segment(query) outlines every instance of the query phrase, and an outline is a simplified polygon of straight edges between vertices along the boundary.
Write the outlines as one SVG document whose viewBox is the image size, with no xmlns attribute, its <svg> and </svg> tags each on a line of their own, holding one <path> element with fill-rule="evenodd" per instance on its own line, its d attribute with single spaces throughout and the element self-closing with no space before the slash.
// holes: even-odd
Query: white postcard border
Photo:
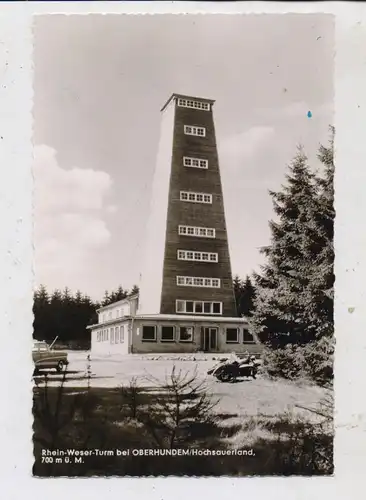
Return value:
<svg viewBox="0 0 366 500">
<path fill-rule="evenodd" d="M 3 398 L 0 412 L 1 452 L 0 476 L 4 498 L 63 498 L 69 495 L 74 499 L 79 494 L 91 500 L 95 498 L 145 497 L 155 499 L 185 499 L 188 495 L 216 497 L 242 495 L 275 499 L 344 498 L 362 498 L 366 450 L 366 402 L 364 385 L 366 365 L 365 360 L 366 346 L 364 301 L 366 276 L 366 233 L 365 228 L 366 198 L 364 194 L 366 146 L 364 135 L 366 118 L 366 6 L 362 3 L 301 3 L 249 2 L 217 3 L 207 2 L 19 2 L 15 4 L 0 4 L 0 66 L 1 76 L 0 99 L 0 153 L 3 178 L 0 184 L 1 235 L 0 254 L 0 296 L 2 308 L 3 328 L 0 379 Z M 32 118 L 32 15 L 51 13 L 86 14 L 91 13 L 177 13 L 295 13 L 327 12 L 336 14 L 336 69 L 335 73 L 336 107 L 336 257 L 336 403 L 335 476 L 331 478 L 219 478 L 197 479 L 191 478 L 105 479 L 101 478 L 77 479 L 37 479 L 30 477 L 33 460 L 31 434 L 32 419 L 31 412 L 31 357 L 33 258 L 32 233 L 32 147 L 31 140 Z"/>
</svg>

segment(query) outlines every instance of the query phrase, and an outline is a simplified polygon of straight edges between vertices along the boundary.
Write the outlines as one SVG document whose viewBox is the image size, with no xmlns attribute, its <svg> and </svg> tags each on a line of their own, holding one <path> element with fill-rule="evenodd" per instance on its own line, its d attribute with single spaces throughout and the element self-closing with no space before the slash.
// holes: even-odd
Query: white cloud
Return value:
<svg viewBox="0 0 366 500">
<path fill-rule="evenodd" d="M 108 205 L 106 208 L 107 213 L 112 214 L 116 213 L 118 209 L 119 208 L 115 205 Z"/>
<path fill-rule="evenodd" d="M 68 286 L 72 288 L 77 288 L 85 275 L 93 272 L 95 254 L 108 244 L 111 235 L 103 218 L 105 213 L 111 210 L 112 205 L 106 203 L 112 186 L 112 179 L 106 172 L 89 169 L 73 168 L 67 171 L 58 164 L 55 150 L 45 145 L 39 145 L 34 147 L 34 238 L 36 283 L 44 283 L 52 288 Z"/>
<path fill-rule="evenodd" d="M 256 126 L 233 136 L 225 140 L 220 144 L 219 148 L 221 164 L 229 170 L 235 170 L 242 167 L 248 161 L 253 159 L 257 154 L 262 152 L 263 148 L 267 148 L 269 144 L 273 144 L 273 140 L 275 135 L 275 131 L 272 127 L 262 126 Z"/>
</svg>

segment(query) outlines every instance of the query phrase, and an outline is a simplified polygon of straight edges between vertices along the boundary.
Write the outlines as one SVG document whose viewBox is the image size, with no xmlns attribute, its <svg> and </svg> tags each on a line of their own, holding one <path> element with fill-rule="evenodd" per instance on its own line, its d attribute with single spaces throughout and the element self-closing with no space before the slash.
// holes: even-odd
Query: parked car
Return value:
<svg viewBox="0 0 366 500">
<path fill-rule="evenodd" d="M 59 351 L 52 349 L 52 345 L 53 345 L 55 341 L 50 346 L 44 341 L 38 341 L 33 344 L 32 356 L 35 367 L 35 373 L 41 369 L 50 369 L 54 368 L 58 372 L 60 372 L 69 364 L 67 352 L 63 351 Z"/>
<path fill-rule="evenodd" d="M 222 382 L 230 382 L 235 380 L 240 377 L 252 377 L 254 380 L 258 371 L 258 367 L 260 363 L 255 359 L 255 356 L 252 356 L 247 359 L 240 360 L 236 361 L 231 361 L 227 359 L 223 359 L 207 372 L 209 375 L 213 375 L 216 379 Z"/>
</svg>

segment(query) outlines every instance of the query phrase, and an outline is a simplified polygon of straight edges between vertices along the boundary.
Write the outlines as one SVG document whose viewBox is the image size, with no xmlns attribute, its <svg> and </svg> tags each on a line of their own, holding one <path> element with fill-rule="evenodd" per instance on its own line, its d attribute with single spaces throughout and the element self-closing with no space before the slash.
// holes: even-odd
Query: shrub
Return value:
<svg viewBox="0 0 366 500">
<path fill-rule="evenodd" d="M 289 344 L 282 348 L 274 349 L 265 349 L 263 355 L 263 364 L 262 368 L 264 372 L 273 377 L 282 377 L 288 379 L 295 379 L 304 378 L 312 380 L 318 384 L 323 385 L 329 384 L 333 378 L 334 340 L 325 337 L 321 339 L 307 344 L 305 346 Z"/>
<path fill-rule="evenodd" d="M 334 340 L 324 337 L 323 338 L 313 343 L 309 344 L 303 348 L 305 361 L 306 361 L 307 371 L 311 379 L 321 385 L 325 385 L 333 380 L 334 345 Z"/>
</svg>

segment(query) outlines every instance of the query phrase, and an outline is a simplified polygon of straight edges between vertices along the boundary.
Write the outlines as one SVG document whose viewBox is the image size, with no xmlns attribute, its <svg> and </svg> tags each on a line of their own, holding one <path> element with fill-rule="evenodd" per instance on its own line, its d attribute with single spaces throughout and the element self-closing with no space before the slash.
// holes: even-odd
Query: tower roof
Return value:
<svg viewBox="0 0 366 500">
<path fill-rule="evenodd" d="M 173 93 L 163 106 L 160 111 L 162 112 L 174 98 L 178 98 L 195 100 L 203 102 L 207 102 L 211 104 L 212 104 L 216 101 L 211 99 L 194 96 L 190 96 L 181 94 Z"/>
</svg>

